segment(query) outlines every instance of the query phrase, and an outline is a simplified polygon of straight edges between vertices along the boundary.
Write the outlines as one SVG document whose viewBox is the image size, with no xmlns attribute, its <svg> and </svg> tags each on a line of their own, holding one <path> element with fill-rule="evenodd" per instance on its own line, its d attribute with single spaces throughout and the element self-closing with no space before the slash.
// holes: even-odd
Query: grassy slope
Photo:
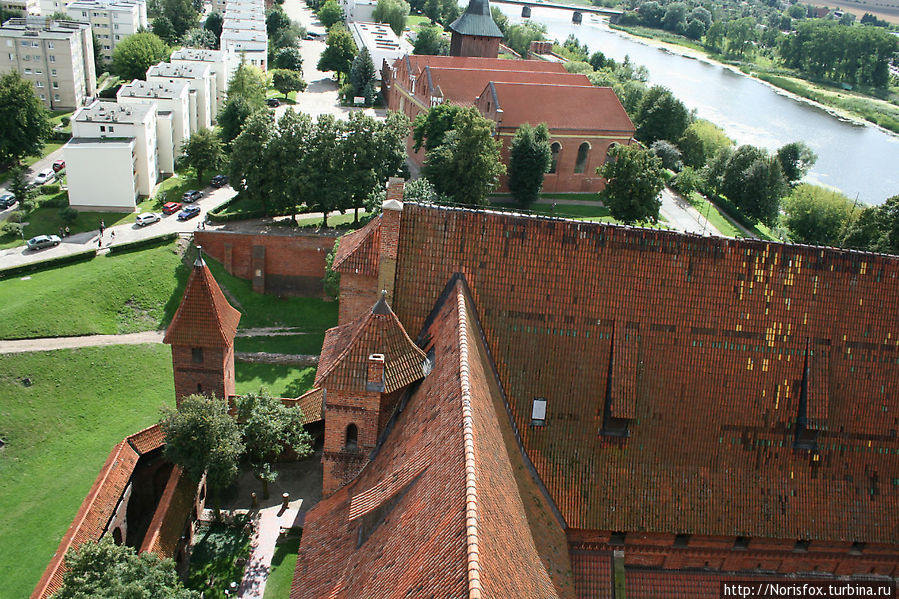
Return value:
<svg viewBox="0 0 899 599">
<path fill-rule="evenodd" d="M 237 362 L 235 366 L 236 390 L 238 394 L 257 392 L 263 387 L 267 388 L 274 397 L 298 397 L 313 387 L 316 367 L 297 367 L 278 365 Z"/>
<path fill-rule="evenodd" d="M 296 563 L 301 535 L 291 535 L 277 545 L 272 561 L 271 570 L 265 586 L 264 599 L 285 599 L 289 596 L 290 588 Z"/>
<path fill-rule="evenodd" d="M 324 333 L 314 333 L 312 334 L 282 335 L 270 336 L 238 337 L 235 341 L 235 349 L 239 352 L 267 352 L 271 353 L 317 355 L 321 353 L 324 337 Z"/>
<path fill-rule="evenodd" d="M 20 354 L 0 355 L 0 435 L 6 444 L 0 451 L 0 568 L 4 581 L 0 595 L 11 597 L 27 597 L 38 580 L 113 446 L 127 436 L 158 421 L 160 405 L 174 405 L 174 391 L 169 348 L 161 345 L 137 345 Z M 27 388 L 20 382 L 28 376 L 33 385 Z"/>
</svg>

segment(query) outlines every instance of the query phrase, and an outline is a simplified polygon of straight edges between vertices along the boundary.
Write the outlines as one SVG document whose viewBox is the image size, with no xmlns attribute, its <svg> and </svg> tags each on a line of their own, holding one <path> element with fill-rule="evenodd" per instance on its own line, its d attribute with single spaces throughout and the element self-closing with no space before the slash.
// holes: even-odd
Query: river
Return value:
<svg viewBox="0 0 899 599">
<path fill-rule="evenodd" d="M 870 204 L 882 204 L 887 198 L 899 193 L 899 138 L 872 126 L 862 126 L 846 122 L 817 107 L 779 94 L 764 83 L 717 65 L 675 54 L 641 42 L 634 38 L 611 30 L 606 22 L 595 20 L 585 12 L 583 25 L 571 24 L 571 11 L 533 7 L 531 20 L 546 24 L 549 38 L 564 41 L 570 33 L 589 46 L 591 52 L 598 50 L 619 62 L 628 54 L 633 62 L 647 67 L 651 84 L 659 84 L 669 88 L 689 109 L 695 109 L 698 116 L 716 123 L 739 144 L 751 144 L 773 150 L 791 141 L 804 141 L 819 157 L 805 181 L 835 187 L 851 198 Z M 521 6 L 494 2 L 514 22 L 521 22 Z"/>
</svg>

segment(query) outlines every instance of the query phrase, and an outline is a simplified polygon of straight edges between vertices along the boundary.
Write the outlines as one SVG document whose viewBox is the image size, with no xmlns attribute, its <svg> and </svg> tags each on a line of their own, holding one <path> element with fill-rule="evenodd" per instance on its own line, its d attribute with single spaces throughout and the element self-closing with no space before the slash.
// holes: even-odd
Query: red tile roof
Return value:
<svg viewBox="0 0 899 599">
<path fill-rule="evenodd" d="M 297 398 L 290 399 L 286 398 L 281 399 L 282 403 L 288 406 L 295 406 L 302 410 L 304 418 L 304 424 L 321 421 L 323 418 L 322 412 L 323 400 L 323 390 L 320 388 L 314 388 Z"/>
<path fill-rule="evenodd" d="M 612 558 L 611 553 L 603 552 L 572 550 L 571 559 L 574 580 L 578 599 L 615 599 L 613 591 Z M 630 597 L 630 589 L 628 588 L 628 597 Z"/>
<path fill-rule="evenodd" d="M 497 387 L 469 305 L 461 286 L 456 285 L 436 311 L 425 334 L 434 353 L 434 368 L 412 395 L 371 462 L 354 480 L 308 512 L 291 592 L 291 599 L 369 597 L 381 599 L 415 597 L 558 597 L 554 581 L 542 565 L 547 538 L 537 540 L 525 511 L 535 492 L 527 472 L 519 477 L 507 450 L 517 452 L 504 410 L 500 399 L 492 396 Z"/>
<path fill-rule="evenodd" d="M 899 257 L 754 241 L 694 237 L 675 233 L 553 219 L 404 204 L 393 306 L 408 330 L 419 330 L 453 273 L 465 273 L 523 445 L 568 526 L 583 529 L 899 543 L 899 438 L 896 434 L 899 399 Z M 611 364 L 635 360 L 636 368 L 612 368 L 610 407 L 628 421 L 629 438 L 601 436 Z M 815 452 L 792 448 L 805 395 L 810 426 L 820 428 Z M 546 426 L 530 426 L 533 398 L 548 399 Z M 801 393 L 806 353 L 809 348 L 809 394 Z M 634 335 L 634 340 L 612 341 L 620 329 Z"/>
<path fill-rule="evenodd" d="M 379 215 L 359 230 L 348 233 L 340 238 L 339 244 L 332 267 L 336 272 L 374 276 L 378 275 L 380 249 L 380 223 L 381 219 Z"/>
<path fill-rule="evenodd" d="M 587 77 L 581 74 L 573 74 L 565 72 L 525 71 L 504 71 L 467 68 L 457 68 L 426 66 L 423 75 L 433 86 L 441 92 L 445 101 L 465 105 L 474 105 L 475 101 L 489 81 L 555 85 L 570 85 L 592 87 L 591 83 Z"/>
<path fill-rule="evenodd" d="M 488 84 L 479 95 L 494 94 L 499 108 L 503 111 L 500 127 L 514 129 L 525 123 L 546 123 L 550 130 L 567 130 L 609 132 L 621 132 L 633 135 L 635 128 L 612 88 L 574 85 L 502 82 L 496 81 Z"/>
<path fill-rule="evenodd" d="M 165 444 L 165 436 L 161 426 L 156 424 L 134 434 L 125 439 L 137 453 L 141 455 L 160 448 Z"/>
<path fill-rule="evenodd" d="M 365 391 L 368 373 L 368 359 L 371 354 L 384 354 L 384 393 L 389 393 L 405 386 L 423 377 L 423 365 L 426 360 L 425 354 L 408 336 L 383 297 L 374 307 L 347 324 L 330 329 L 326 332 L 315 381 L 317 387 Z"/>
<path fill-rule="evenodd" d="M 408 60 L 414 73 L 428 65 L 435 67 L 457 68 L 510 71 L 534 71 L 568 73 L 564 66 L 560 63 L 537 60 L 514 60 L 493 58 L 421 55 L 409 55 L 398 60 Z"/>
<path fill-rule="evenodd" d="M 240 318 L 240 312 L 230 305 L 203 260 L 198 257 L 191 272 L 182 300 L 164 337 L 163 343 L 196 347 L 219 347 L 232 345 Z"/>
<path fill-rule="evenodd" d="M 176 554 L 187 523 L 194 507 L 198 489 L 197 483 L 191 480 L 178 466 L 174 466 L 143 541 L 140 552 L 150 551 L 162 558 L 174 558 Z"/>
</svg>

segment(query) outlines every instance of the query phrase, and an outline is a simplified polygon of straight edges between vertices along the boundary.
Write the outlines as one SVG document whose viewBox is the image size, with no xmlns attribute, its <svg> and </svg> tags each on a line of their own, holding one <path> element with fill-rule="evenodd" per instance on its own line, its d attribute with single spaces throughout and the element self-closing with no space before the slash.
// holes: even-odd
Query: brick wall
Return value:
<svg viewBox="0 0 899 599">
<path fill-rule="evenodd" d="M 235 395 L 234 356 L 233 347 L 223 348 L 214 348 L 208 347 L 202 348 L 202 362 L 194 362 L 193 348 L 186 346 L 180 346 L 172 345 L 172 357 L 176 399 L 178 403 L 185 396 L 200 393 L 209 395 L 213 394 L 220 398 L 229 397 Z"/>
<path fill-rule="evenodd" d="M 336 237 L 305 234 L 280 235 L 271 233 L 253 234 L 223 231 L 196 231 L 195 244 L 202 245 L 205 252 L 222 263 L 228 273 L 241 278 L 253 281 L 255 290 L 279 296 L 322 296 L 326 256 L 335 243 Z"/>
<path fill-rule="evenodd" d="M 379 298 L 378 279 L 372 276 L 342 273 L 340 281 L 339 325 L 343 325 L 359 316 L 366 310 L 370 310 Z"/>
<path fill-rule="evenodd" d="M 376 392 L 348 392 L 341 390 L 328 390 L 326 401 L 327 406 L 322 460 L 324 468 L 323 491 L 324 495 L 329 495 L 355 477 L 368 461 L 368 455 L 377 442 L 378 426 L 378 410 L 381 394 Z M 357 448 L 346 448 L 347 428 L 351 425 L 355 425 L 357 429 Z"/>
</svg>

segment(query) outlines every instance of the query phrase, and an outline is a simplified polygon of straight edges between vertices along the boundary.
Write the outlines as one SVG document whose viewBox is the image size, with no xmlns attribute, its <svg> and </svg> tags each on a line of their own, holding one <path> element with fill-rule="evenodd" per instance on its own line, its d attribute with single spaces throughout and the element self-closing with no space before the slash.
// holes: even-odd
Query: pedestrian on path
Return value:
<svg viewBox="0 0 899 599">
<path fill-rule="evenodd" d="M 69 226 L 66 226 L 64 230 L 64 236 L 67 237 L 70 235 L 70 230 Z"/>
<path fill-rule="evenodd" d="M 105 222 L 101 218 L 99 228 L 101 238 L 105 228 Z"/>
<path fill-rule="evenodd" d="M 102 247 L 102 237 L 98 237 L 98 249 L 101 249 Z"/>
<path fill-rule="evenodd" d="M 113 230 L 111 230 L 111 239 L 110 244 L 114 242 L 115 240 L 115 231 Z"/>
</svg>

